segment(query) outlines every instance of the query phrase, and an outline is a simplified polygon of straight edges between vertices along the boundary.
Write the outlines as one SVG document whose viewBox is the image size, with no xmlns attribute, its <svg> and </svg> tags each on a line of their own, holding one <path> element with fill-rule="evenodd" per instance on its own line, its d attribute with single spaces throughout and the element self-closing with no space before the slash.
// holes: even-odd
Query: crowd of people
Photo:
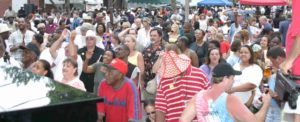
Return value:
<svg viewBox="0 0 300 122">
<path fill-rule="evenodd" d="M 299 18 L 296 12 L 300 5 L 298 1 L 293 0 L 292 12 L 289 7 L 253 7 L 249 6 L 217 7 L 210 7 L 190 8 L 190 16 L 185 16 L 183 7 L 173 10 L 167 7 L 157 8 L 140 8 L 121 10 L 115 9 L 112 13 L 105 8 L 98 10 L 87 12 L 79 10 L 74 10 L 70 14 L 55 11 L 47 12 L 38 10 L 26 16 L 22 13 L 16 13 L 9 7 L 5 13 L 4 18 L 5 22 L 0 24 L 0 60 L 1 64 L 14 66 L 54 80 L 86 92 L 95 93 L 105 101 L 97 104 L 98 121 L 117 122 L 133 121 L 164 122 L 189 121 L 196 120 L 202 122 L 211 121 L 215 122 L 222 121 L 251 121 L 279 122 L 284 119 L 296 122 L 300 122 L 300 107 L 291 110 L 288 105 L 284 106 L 275 91 L 276 81 L 276 71 L 281 68 L 286 74 L 290 67 L 295 74 L 300 71 L 293 65 L 299 61 L 298 56 L 300 52 L 296 49 L 299 44 L 299 27 L 296 23 Z M 147 116 L 146 120 L 142 120 L 142 107 Z"/>
</svg>

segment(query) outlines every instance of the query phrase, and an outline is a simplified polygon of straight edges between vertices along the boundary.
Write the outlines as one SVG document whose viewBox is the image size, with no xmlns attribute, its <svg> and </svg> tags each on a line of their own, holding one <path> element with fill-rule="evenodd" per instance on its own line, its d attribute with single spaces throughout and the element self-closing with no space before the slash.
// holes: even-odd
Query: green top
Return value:
<svg viewBox="0 0 300 122">
<path fill-rule="evenodd" d="M 98 63 L 94 63 L 91 67 L 92 67 L 94 72 L 95 72 L 94 79 L 94 90 L 93 90 L 95 94 L 98 94 L 98 88 L 100 83 L 105 77 L 105 73 L 103 71 L 104 68 L 107 68 L 103 66 L 103 63 L 101 62 L 96 62 Z"/>
</svg>

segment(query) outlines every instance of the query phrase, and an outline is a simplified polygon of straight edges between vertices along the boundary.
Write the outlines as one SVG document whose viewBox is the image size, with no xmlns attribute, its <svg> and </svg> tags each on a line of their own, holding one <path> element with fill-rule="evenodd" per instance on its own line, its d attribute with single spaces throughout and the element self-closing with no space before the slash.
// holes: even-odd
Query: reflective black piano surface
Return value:
<svg viewBox="0 0 300 122">
<path fill-rule="evenodd" d="M 90 122 L 88 121 L 95 122 L 97 118 L 96 107 L 96 103 L 102 101 L 102 99 L 93 94 L 82 91 L 49 79 L 48 78 L 39 76 L 32 73 L 15 67 L 11 67 L 0 65 L 0 122 L 9 122 L 11 121 L 16 122 L 17 121 L 26 122 Z"/>
</svg>

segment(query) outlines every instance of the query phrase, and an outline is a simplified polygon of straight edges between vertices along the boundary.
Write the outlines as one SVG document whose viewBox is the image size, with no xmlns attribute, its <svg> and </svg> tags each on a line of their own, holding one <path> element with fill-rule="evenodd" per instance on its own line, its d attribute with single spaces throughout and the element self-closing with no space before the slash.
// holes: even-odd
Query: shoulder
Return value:
<svg viewBox="0 0 300 122">
<path fill-rule="evenodd" d="M 203 71 L 199 68 L 194 67 L 192 66 L 191 70 L 191 74 L 192 76 L 203 77 L 201 78 L 205 77 L 206 79 L 206 76 L 204 72 L 205 71 Z"/>
<path fill-rule="evenodd" d="M 124 81 L 124 86 L 128 88 L 130 90 L 135 90 L 135 88 L 136 90 L 135 85 L 132 80 L 126 77 Z"/>
<path fill-rule="evenodd" d="M 241 98 L 238 98 L 238 97 L 234 95 L 228 94 L 227 97 L 227 103 L 229 106 L 230 108 L 230 104 L 234 105 L 238 105 L 242 103 L 243 102 L 239 99 Z"/>
<path fill-rule="evenodd" d="M 262 69 L 259 65 L 255 64 L 251 65 L 249 68 L 253 69 L 251 70 L 262 71 Z"/>
<path fill-rule="evenodd" d="M 104 53 L 104 49 L 100 48 L 96 46 L 95 48 L 95 52 L 99 52 L 97 53 L 101 52 L 99 53 Z"/>
</svg>

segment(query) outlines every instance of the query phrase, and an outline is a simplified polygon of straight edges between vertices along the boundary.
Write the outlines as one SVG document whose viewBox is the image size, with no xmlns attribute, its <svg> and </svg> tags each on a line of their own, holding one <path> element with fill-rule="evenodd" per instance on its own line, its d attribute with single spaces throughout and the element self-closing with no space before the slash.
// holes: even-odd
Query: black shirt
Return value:
<svg viewBox="0 0 300 122">
<path fill-rule="evenodd" d="M 133 71 L 136 67 L 136 66 L 128 62 L 128 71 L 126 75 L 126 77 L 131 78 L 132 73 Z"/>
<path fill-rule="evenodd" d="M 199 62 L 199 66 L 200 66 L 204 63 L 206 55 L 207 55 L 208 51 L 208 43 L 206 42 L 204 42 L 202 46 L 198 46 L 197 43 L 198 42 L 194 42 L 190 45 L 190 49 L 194 50 L 196 53 L 198 57 Z"/>
<path fill-rule="evenodd" d="M 95 75 L 94 73 L 90 74 L 89 74 L 82 72 L 80 76 L 80 80 L 83 81 L 84 84 L 87 91 L 89 92 L 93 92 L 94 82 L 94 75 Z M 104 52 L 104 50 L 96 46 L 95 48 L 92 56 L 88 63 L 88 65 L 91 65 L 99 61 L 101 61 L 102 63 Z M 87 50 L 87 49 L 88 48 L 84 47 L 80 49 L 79 48 L 78 53 L 81 57 L 84 62 L 85 59 L 85 54 Z"/>
</svg>

